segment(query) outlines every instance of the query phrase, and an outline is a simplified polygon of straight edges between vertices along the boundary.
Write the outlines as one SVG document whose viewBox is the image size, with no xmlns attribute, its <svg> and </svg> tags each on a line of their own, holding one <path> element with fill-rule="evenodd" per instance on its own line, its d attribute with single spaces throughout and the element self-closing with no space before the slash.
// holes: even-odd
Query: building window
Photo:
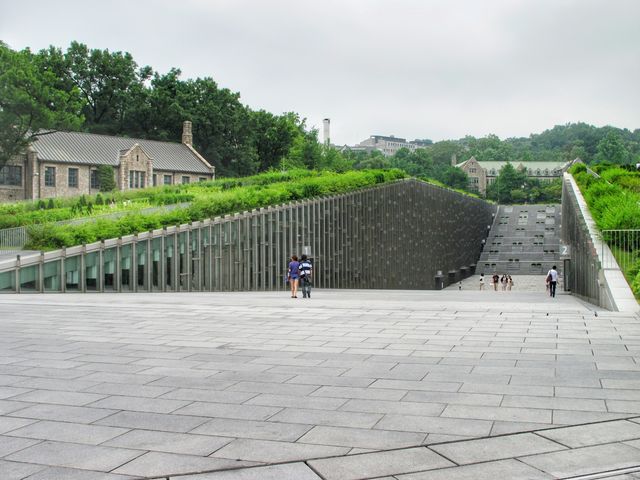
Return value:
<svg viewBox="0 0 640 480">
<path fill-rule="evenodd" d="M 188 176 L 182 176 L 182 184 L 189 184 L 190 182 L 190 177 Z"/>
<path fill-rule="evenodd" d="M 469 172 L 472 173 L 476 173 L 476 168 L 474 167 L 470 168 L 469 167 Z"/>
<path fill-rule="evenodd" d="M 22 186 L 22 166 L 15 166 L 5 165 L 0 171 L 0 185 Z"/>
<path fill-rule="evenodd" d="M 78 169 L 76 168 L 69 168 L 68 171 L 68 186 L 77 188 L 78 186 Z"/>
<path fill-rule="evenodd" d="M 203 177 L 199 177 L 199 182 L 203 182 L 207 181 L 207 178 Z"/>
<path fill-rule="evenodd" d="M 145 188 L 145 172 L 137 171 L 130 171 L 129 180 L 129 189 L 140 188 Z"/>
<path fill-rule="evenodd" d="M 163 181 L 164 185 L 171 185 L 172 183 L 172 175 L 164 175 Z"/>
<path fill-rule="evenodd" d="M 54 167 L 45 167 L 45 186 L 50 187 L 55 187 L 56 185 L 56 168 Z"/>
<path fill-rule="evenodd" d="M 90 188 L 93 189 L 99 189 L 99 182 L 98 171 L 96 170 L 91 170 L 90 173 Z"/>
<path fill-rule="evenodd" d="M 152 177 L 153 186 L 157 186 L 157 174 L 153 174 Z"/>
</svg>

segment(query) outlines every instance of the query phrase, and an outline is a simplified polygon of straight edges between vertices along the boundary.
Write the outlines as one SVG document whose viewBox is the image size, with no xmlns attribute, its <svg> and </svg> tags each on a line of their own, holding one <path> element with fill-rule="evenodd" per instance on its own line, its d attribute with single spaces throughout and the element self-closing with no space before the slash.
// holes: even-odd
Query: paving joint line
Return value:
<svg viewBox="0 0 640 480">
<path fill-rule="evenodd" d="M 299 463 L 303 463 L 322 479 L 327 480 L 307 462 L 315 460 L 321 460 L 334 458 L 345 458 L 389 452 L 400 451 L 416 448 L 424 448 L 451 462 L 454 466 L 432 469 L 433 471 L 457 468 L 462 466 L 486 464 L 498 460 L 490 460 L 461 465 L 438 452 L 434 451 L 431 447 L 436 446 L 508 437 L 527 433 L 531 433 L 564 447 L 568 450 L 575 450 L 583 447 L 572 448 L 537 434 L 538 432 L 583 426 L 595 425 L 620 421 L 628 421 L 632 419 L 640 419 L 640 416 L 635 415 L 630 417 L 571 425 L 560 426 L 528 431 L 509 433 L 498 435 L 473 438 L 462 440 L 454 440 L 409 446 L 352 454 L 293 460 L 284 462 L 267 463 L 259 465 L 232 467 L 175 474 L 166 474 L 155 476 L 134 477 L 134 480 L 178 480 L 182 477 L 189 475 L 200 475 L 209 473 L 224 472 L 245 469 L 252 469 L 270 466 L 288 465 Z M 611 477 L 607 472 L 597 472 L 584 476 L 564 477 L 560 480 L 587 480 Z M 367 477 L 370 479 L 392 477 L 398 474 L 386 474 L 375 477 Z M 508 457 L 500 460 L 514 459 L 518 461 L 518 457 Z M 597 445 L 604 445 L 620 442 L 614 441 Z M 626 468 L 634 468 L 640 471 L 640 465 Z M 593 476 L 606 474 L 606 476 Z M 609 472 L 617 472 L 617 470 Z M 403 472 L 403 474 L 411 472 Z"/>
</svg>

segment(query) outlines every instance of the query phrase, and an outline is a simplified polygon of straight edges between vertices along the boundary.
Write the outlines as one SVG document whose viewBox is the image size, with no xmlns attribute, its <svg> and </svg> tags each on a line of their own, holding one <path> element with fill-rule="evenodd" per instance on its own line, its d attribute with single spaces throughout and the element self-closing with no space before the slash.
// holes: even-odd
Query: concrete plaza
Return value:
<svg viewBox="0 0 640 480">
<path fill-rule="evenodd" d="M 445 291 L 317 290 L 311 299 L 291 299 L 287 293 L 81 294 L 0 296 L 0 479 L 5 480 L 119 480 L 149 477 L 196 480 L 223 479 L 335 480 L 377 478 L 408 480 L 510 478 L 564 478 L 626 468 L 617 478 L 632 478 L 640 463 L 640 320 L 637 315 L 606 312 L 563 293 L 550 300 L 538 278 L 515 278 L 513 292 L 476 291 L 477 277 Z"/>
</svg>

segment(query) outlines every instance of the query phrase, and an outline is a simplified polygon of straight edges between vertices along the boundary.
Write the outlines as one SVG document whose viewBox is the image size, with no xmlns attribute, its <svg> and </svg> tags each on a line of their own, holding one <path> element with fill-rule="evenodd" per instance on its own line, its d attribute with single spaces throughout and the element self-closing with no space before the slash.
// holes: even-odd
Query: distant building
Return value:
<svg viewBox="0 0 640 480">
<path fill-rule="evenodd" d="M 510 162 L 502 161 L 486 161 L 481 162 L 477 160 L 473 156 L 460 164 L 455 164 L 455 156 L 452 160 L 452 164 L 457 167 L 462 169 L 469 176 L 469 187 L 481 194 L 485 194 L 488 186 L 495 181 L 502 167 Z M 520 162 L 511 162 L 515 168 L 526 173 L 529 178 L 537 179 L 544 182 L 548 182 L 561 177 L 563 173 L 570 166 L 572 162 L 552 162 L 530 161 L 524 161 Z"/>
<path fill-rule="evenodd" d="M 392 156 L 397 153 L 398 150 L 405 148 L 413 152 L 418 148 L 422 148 L 428 145 L 426 142 L 416 141 L 408 142 L 406 139 L 393 136 L 372 135 L 367 139 L 352 147 L 348 147 L 351 151 L 372 151 L 376 150 L 381 152 L 386 156 Z"/>
<path fill-rule="evenodd" d="M 164 142 L 76 132 L 53 132 L 42 135 L 28 147 L 27 152 L 10 160 L 0 171 L 0 202 L 91 194 L 99 193 L 98 166 L 107 165 L 113 168 L 117 190 L 139 189 L 152 186 L 187 183 L 215 179 L 215 169 L 192 147 L 193 139 L 191 122 L 186 121 L 183 125 L 182 143 Z"/>
</svg>

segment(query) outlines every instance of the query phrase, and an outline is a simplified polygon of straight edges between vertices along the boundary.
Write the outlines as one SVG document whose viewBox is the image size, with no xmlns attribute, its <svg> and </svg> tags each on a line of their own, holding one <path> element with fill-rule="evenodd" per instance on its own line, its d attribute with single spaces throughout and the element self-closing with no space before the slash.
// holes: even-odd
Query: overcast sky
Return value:
<svg viewBox="0 0 640 480">
<path fill-rule="evenodd" d="M 211 76 L 219 85 L 241 93 L 243 103 L 275 113 L 294 111 L 307 118 L 307 125 L 321 127 L 323 117 L 331 118 L 331 142 L 338 144 L 354 144 L 373 134 L 438 140 L 472 135 L 527 136 L 559 124 L 582 121 L 600 126 L 608 124 L 631 129 L 640 128 L 640 0 L 157 0 L 25 0 L 13 2 L 2 0 L 0 7 L 0 38 L 17 50 L 28 46 L 35 50 L 52 45 L 65 49 L 73 39 L 87 44 L 90 48 L 130 51 L 139 65 L 149 65 L 162 74 L 172 67 L 181 68 L 184 78 Z"/>
</svg>

